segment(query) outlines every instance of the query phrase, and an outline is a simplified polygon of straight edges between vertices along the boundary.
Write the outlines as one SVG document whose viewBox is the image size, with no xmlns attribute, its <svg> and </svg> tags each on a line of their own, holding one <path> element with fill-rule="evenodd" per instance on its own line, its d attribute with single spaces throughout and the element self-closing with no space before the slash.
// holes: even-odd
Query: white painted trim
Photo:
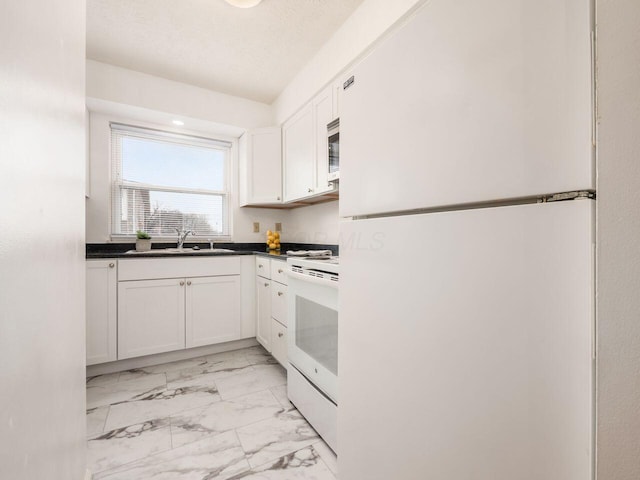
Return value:
<svg viewBox="0 0 640 480">
<path fill-rule="evenodd" d="M 117 372 L 131 369 L 140 368 L 181 360 L 246 348 L 258 345 L 256 338 L 249 338 L 225 343 L 169 352 L 122 360 L 106 363 L 88 366 L 86 372 L 87 377 Z"/>
<path fill-rule="evenodd" d="M 84 479 L 87 480 L 92 480 L 92 474 L 90 470 L 88 469 L 86 469 L 85 475 Z"/>
</svg>

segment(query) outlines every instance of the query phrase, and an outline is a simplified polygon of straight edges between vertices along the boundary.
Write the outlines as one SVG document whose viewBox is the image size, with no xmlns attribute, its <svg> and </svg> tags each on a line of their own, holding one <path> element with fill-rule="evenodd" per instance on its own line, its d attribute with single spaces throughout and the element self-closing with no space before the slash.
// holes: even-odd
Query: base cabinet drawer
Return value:
<svg viewBox="0 0 640 480">
<path fill-rule="evenodd" d="M 271 326 L 271 352 L 273 356 L 283 367 L 287 368 L 287 328 L 274 319 L 272 319 Z"/>
<path fill-rule="evenodd" d="M 270 269 L 271 263 L 269 258 L 262 257 L 260 256 L 256 256 L 256 275 L 269 279 L 271 278 L 271 274 Z"/>
<path fill-rule="evenodd" d="M 286 262 L 278 260 L 274 260 L 272 259 L 270 267 L 271 279 L 282 284 L 287 285 L 288 281 L 286 270 Z"/>
</svg>

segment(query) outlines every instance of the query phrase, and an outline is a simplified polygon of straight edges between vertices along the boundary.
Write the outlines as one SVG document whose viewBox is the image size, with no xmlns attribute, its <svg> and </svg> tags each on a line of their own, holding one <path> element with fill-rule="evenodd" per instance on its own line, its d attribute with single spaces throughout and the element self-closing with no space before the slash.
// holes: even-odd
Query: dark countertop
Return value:
<svg viewBox="0 0 640 480">
<path fill-rule="evenodd" d="M 240 250 L 231 252 L 212 252 L 207 249 L 203 249 L 198 251 L 193 251 L 189 249 L 185 249 L 186 251 L 178 253 L 176 252 L 168 252 L 157 249 L 154 249 L 159 251 L 141 252 L 92 252 L 86 254 L 86 259 L 95 259 L 118 258 L 124 259 L 147 258 L 171 258 L 194 257 L 215 257 L 226 256 L 249 255 L 254 255 L 253 251 Z"/>
<path fill-rule="evenodd" d="M 216 243 L 213 248 L 220 249 L 230 249 L 234 252 L 211 252 L 208 244 L 197 244 L 189 243 L 184 245 L 186 252 L 174 253 L 163 251 L 167 248 L 176 248 L 175 243 L 165 243 L 153 244 L 151 252 L 137 253 L 126 253 L 135 249 L 135 243 L 106 243 L 102 244 L 86 244 L 86 259 L 95 259 L 118 258 L 126 259 L 139 258 L 170 258 L 193 257 L 231 256 L 236 255 L 255 255 L 266 256 L 285 260 L 290 257 L 285 252 L 289 250 L 331 250 L 334 255 L 338 255 L 338 245 L 299 244 L 295 243 L 283 243 L 279 254 L 266 251 L 264 243 Z M 198 245 L 201 250 L 189 251 L 194 245 Z"/>
</svg>

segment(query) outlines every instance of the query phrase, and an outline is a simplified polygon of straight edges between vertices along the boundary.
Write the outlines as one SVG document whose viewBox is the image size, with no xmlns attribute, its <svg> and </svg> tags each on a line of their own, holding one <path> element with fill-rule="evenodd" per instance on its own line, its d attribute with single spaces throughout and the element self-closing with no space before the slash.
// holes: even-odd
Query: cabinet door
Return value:
<svg viewBox="0 0 640 480">
<path fill-rule="evenodd" d="M 185 348 L 185 279 L 164 279 L 160 280 L 128 281 L 118 282 L 118 359 L 123 359 L 181 349 Z"/>
<path fill-rule="evenodd" d="M 117 272 L 115 260 L 94 260 L 86 262 L 86 353 L 87 365 L 115 361 L 117 357 Z"/>
<path fill-rule="evenodd" d="M 283 367 L 287 368 L 287 328 L 274 319 L 271 320 L 271 329 L 272 347 L 271 352 L 273 356 Z"/>
<path fill-rule="evenodd" d="M 283 127 L 283 156 L 284 178 L 284 196 L 285 202 L 303 198 L 313 194 L 315 183 L 315 136 L 312 105 L 310 102 L 306 107 L 288 121 Z"/>
<path fill-rule="evenodd" d="M 334 189 L 334 185 L 328 182 L 328 146 L 327 125 L 335 119 L 333 111 L 334 110 L 333 99 L 333 86 L 331 85 L 318 95 L 313 101 L 314 126 L 315 132 L 316 169 L 314 194 L 330 191 Z"/>
<path fill-rule="evenodd" d="M 271 337 L 271 281 L 260 277 L 256 277 L 257 307 L 257 328 L 256 337 L 258 341 L 267 351 L 271 351 L 271 347 L 270 343 Z"/>
<path fill-rule="evenodd" d="M 287 325 L 287 286 L 274 281 L 271 282 L 271 316 L 285 326 Z"/>
<path fill-rule="evenodd" d="M 282 153 L 281 148 L 282 136 L 280 127 L 274 127 L 254 130 L 246 132 L 240 140 L 240 170 L 241 206 L 252 205 L 273 204 L 282 203 Z"/>
<path fill-rule="evenodd" d="M 241 338 L 241 284 L 239 275 L 235 275 L 186 279 L 186 348 L 214 344 L 234 340 Z"/>
</svg>

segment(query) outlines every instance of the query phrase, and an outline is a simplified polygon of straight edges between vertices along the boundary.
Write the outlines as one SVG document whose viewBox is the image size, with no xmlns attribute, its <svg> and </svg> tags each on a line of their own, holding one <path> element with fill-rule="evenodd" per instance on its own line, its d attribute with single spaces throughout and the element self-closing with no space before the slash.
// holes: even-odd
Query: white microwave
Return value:
<svg viewBox="0 0 640 480">
<path fill-rule="evenodd" d="M 339 117 L 327 125 L 328 137 L 328 181 L 331 182 L 338 181 L 340 177 L 339 160 Z"/>
</svg>

